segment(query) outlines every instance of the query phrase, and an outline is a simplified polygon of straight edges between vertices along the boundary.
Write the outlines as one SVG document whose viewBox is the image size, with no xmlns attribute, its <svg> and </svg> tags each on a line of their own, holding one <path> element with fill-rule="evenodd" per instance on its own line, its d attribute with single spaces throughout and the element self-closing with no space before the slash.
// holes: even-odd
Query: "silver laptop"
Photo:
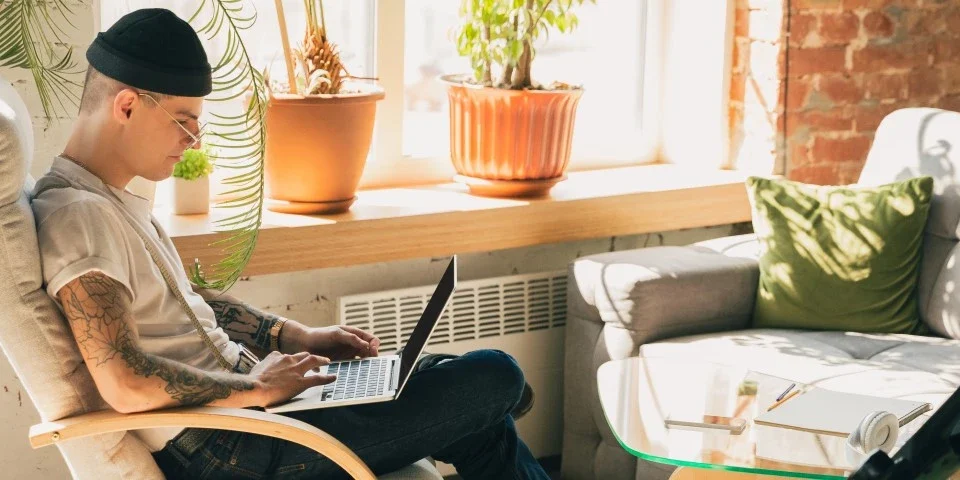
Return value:
<svg viewBox="0 0 960 480">
<path fill-rule="evenodd" d="M 337 361 L 321 368 L 319 372 L 310 374 L 334 374 L 338 377 L 333 383 L 310 388 L 285 403 L 266 408 L 267 412 L 274 413 L 388 401 L 395 399 L 399 396 L 428 340 L 450 300 L 457 285 L 457 257 L 453 256 L 419 320 L 400 354 L 354 360 Z"/>
</svg>

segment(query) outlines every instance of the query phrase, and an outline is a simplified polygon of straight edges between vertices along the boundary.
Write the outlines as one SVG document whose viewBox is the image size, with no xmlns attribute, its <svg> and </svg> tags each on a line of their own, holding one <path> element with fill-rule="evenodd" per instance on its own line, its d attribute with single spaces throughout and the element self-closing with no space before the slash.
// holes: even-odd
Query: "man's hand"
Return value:
<svg viewBox="0 0 960 480">
<path fill-rule="evenodd" d="M 300 340 L 300 348 L 312 354 L 325 356 L 333 360 L 348 360 L 357 357 L 377 357 L 380 344 L 380 340 L 373 335 L 358 328 L 350 326 L 337 325 L 329 327 L 306 329 Z"/>
<path fill-rule="evenodd" d="M 290 355 L 283 354 L 275 351 L 270 353 L 252 369 L 249 375 L 256 379 L 256 391 L 260 406 L 270 406 L 287 400 L 299 394 L 308 388 L 331 383 L 336 380 L 336 375 L 306 374 L 310 371 L 331 362 L 328 358 L 312 355 L 306 352 Z"/>
</svg>

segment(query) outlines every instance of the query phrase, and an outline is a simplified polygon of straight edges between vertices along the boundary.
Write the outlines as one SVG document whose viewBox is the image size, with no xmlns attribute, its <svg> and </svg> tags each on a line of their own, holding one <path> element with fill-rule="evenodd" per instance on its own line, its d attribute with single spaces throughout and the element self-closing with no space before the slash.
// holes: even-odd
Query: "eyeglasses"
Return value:
<svg viewBox="0 0 960 480">
<path fill-rule="evenodd" d="M 169 117 L 178 125 L 183 132 L 187 134 L 192 141 L 188 148 L 192 148 L 200 144 L 202 137 L 205 132 L 206 125 L 198 123 L 198 133 L 194 134 L 187 129 L 180 120 L 178 120 L 160 104 L 159 100 L 146 93 L 139 93 L 138 96 L 150 98 L 168 117 Z"/>
</svg>

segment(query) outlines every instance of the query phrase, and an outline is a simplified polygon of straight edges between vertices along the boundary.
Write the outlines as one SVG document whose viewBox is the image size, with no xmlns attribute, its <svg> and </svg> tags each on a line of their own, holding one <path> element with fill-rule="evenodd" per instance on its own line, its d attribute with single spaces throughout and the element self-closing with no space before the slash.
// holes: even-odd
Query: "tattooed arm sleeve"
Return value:
<svg viewBox="0 0 960 480">
<path fill-rule="evenodd" d="M 270 352 L 270 330 L 281 317 L 258 309 L 249 305 L 230 295 L 210 290 L 196 289 L 196 292 L 202 296 L 215 313 L 217 322 L 233 341 L 242 342 L 246 345 L 254 347 L 255 352 L 262 355 Z M 287 319 L 283 329 L 294 329 L 302 326 L 291 320 Z M 295 353 L 302 350 L 290 345 L 280 345 L 286 353 Z"/>
<path fill-rule="evenodd" d="M 150 410 L 171 406 L 203 405 L 208 404 L 236 407 L 256 405 L 253 397 L 254 381 L 249 377 L 232 373 L 209 372 L 143 352 L 140 347 L 127 293 L 120 283 L 100 272 L 91 271 L 71 281 L 59 290 L 58 296 L 81 353 L 102 396 L 114 409 L 125 413 Z"/>
</svg>

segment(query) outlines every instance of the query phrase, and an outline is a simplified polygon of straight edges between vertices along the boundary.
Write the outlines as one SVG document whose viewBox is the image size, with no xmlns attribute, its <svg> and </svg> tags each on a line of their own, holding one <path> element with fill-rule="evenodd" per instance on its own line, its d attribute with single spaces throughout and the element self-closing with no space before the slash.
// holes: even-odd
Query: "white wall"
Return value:
<svg viewBox="0 0 960 480">
<path fill-rule="evenodd" d="M 316 327 L 334 322 L 336 299 L 342 295 L 432 284 L 438 272 L 437 259 L 420 259 L 244 278 L 231 292 L 253 304 Z M 574 258 L 589 254 L 664 244 L 678 245 L 729 234 L 731 226 L 651 235 L 609 238 L 465 255 L 461 257 L 461 280 L 563 269 Z M 68 474 L 58 451 L 51 447 L 35 451 L 30 449 L 26 439 L 29 425 L 39 422 L 38 415 L 9 364 L 3 358 L 0 362 L 0 423 L 5 427 L 0 436 L 0 465 L 4 466 L 0 478 L 35 479 L 66 478 Z M 72 125 L 72 117 L 49 121 L 42 117 L 42 110 L 29 77 L 25 72 L 0 69 L 0 76 L 12 82 L 25 99 L 29 108 L 35 115 L 36 152 L 31 174 L 41 176 L 64 145 Z M 70 1 L 75 12 L 74 23 L 77 27 L 66 41 L 76 48 L 74 56 L 85 67 L 83 60 L 86 46 L 94 36 L 94 11 L 91 1 Z M 2 319 L 6 329 L 15 322 L 10 319 Z"/>
</svg>

